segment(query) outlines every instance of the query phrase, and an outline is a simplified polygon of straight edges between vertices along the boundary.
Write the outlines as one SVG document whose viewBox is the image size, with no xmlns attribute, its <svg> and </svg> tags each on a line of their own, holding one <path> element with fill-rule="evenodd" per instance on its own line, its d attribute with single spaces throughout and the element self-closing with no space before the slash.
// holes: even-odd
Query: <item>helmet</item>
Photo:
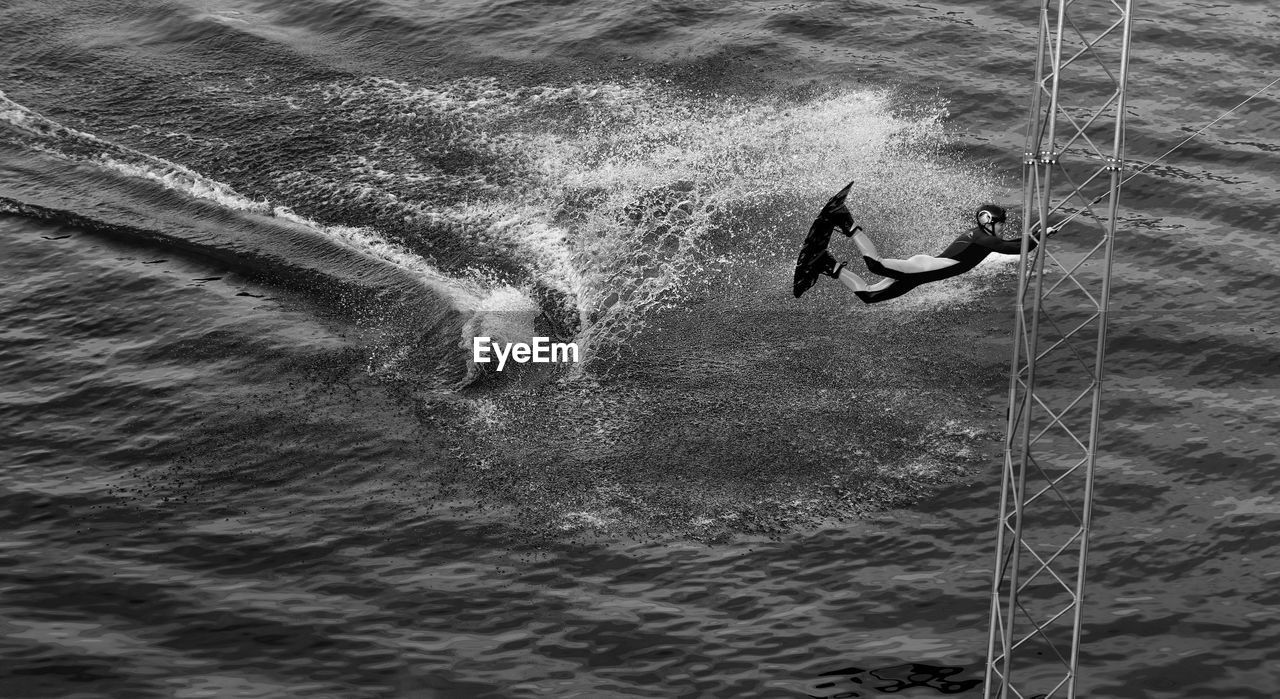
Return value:
<svg viewBox="0 0 1280 699">
<path fill-rule="evenodd" d="M 976 209 L 975 216 L 979 225 L 985 228 L 988 224 L 1007 221 L 1007 214 L 1005 209 L 995 204 L 985 204 Z"/>
</svg>

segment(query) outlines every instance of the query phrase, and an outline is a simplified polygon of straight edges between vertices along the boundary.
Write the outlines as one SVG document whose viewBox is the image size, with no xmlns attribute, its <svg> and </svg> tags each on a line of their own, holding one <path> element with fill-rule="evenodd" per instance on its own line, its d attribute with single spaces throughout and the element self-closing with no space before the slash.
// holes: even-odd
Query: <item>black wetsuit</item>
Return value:
<svg viewBox="0 0 1280 699">
<path fill-rule="evenodd" d="M 992 252 L 1004 254 L 1019 254 L 1021 250 L 1021 240 L 1007 240 L 991 234 L 977 225 L 971 230 L 961 235 L 936 257 L 954 260 L 958 263 L 941 269 L 915 273 L 903 272 L 886 267 L 876 259 L 863 256 L 870 272 L 895 280 L 892 284 L 880 291 L 854 291 L 856 295 L 867 304 L 876 303 L 896 298 L 923 284 L 957 276 L 974 268 Z M 1029 241 L 1030 249 L 1035 248 L 1036 242 L 1034 238 Z"/>
</svg>

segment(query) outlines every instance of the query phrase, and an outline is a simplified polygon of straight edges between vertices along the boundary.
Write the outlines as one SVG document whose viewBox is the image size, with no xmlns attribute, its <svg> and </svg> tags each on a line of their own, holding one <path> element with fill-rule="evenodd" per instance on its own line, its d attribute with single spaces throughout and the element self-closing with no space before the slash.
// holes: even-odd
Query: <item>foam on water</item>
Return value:
<svg viewBox="0 0 1280 699">
<path fill-rule="evenodd" d="M 496 317 L 470 321 L 459 339 L 465 347 L 477 331 L 519 342 L 535 333 L 531 319 L 544 312 L 582 348 L 586 361 L 576 372 L 613 357 L 660 313 L 703 297 L 718 277 L 766 268 L 788 277 L 795 243 L 824 197 L 852 178 L 855 214 L 888 257 L 933 250 L 964 226 L 974 201 L 993 199 L 998 186 L 947 156 L 946 109 L 937 104 L 905 109 L 885 90 L 840 90 L 788 101 L 777 98 L 707 98 L 655 81 L 519 87 L 484 78 L 424 86 L 371 78 L 326 85 L 290 97 L 289 104 L 346 138 L 347 147 L 314 155 L 325 162 L 291 161 L 269 174 L 268 196 L 253 198 L 188 167 L 66 128 L 0 95 L 0 117 L 22 133 L 25 145 L 97 165 L 220 205 L 293 222 L 374 259 L 405 269 L 460 311 Z M 917 293 L 903 305 L 921 309 L 970 300 L 988 271 Z M 344 207 L 373 212 L 357 226 L 341 222 Z M 437 259 L 442 250 L 463 250 L 465 255 Z"/>
<path fill-rule="evenodd" d="M 232 209 L 270 215 L 271 207 L 265 202 L 252 200 L 241 195 L 227 185 L 205 177 L 186 167 L 100 139 L 93 135 L 60 124 L 9 99 L 0 91 L 0 120 L 19 131 L 23 136 L 23 145 L 71 160 L 94 163 L 129 177 L 147 179 L 194 197 L 211 201 Z"/>
<path fill-rule="evenodd" d="M 603 358 L 643 330 L 655 312 L 686 304 L 705 290 L 707 280 L 738 265 L 791 265 L 793 244 L 822 200 L 847 180 L 856 180 L 853 197 L 860 222 L 879 238 L 885 254 L 928 252 L 965 227 L 974 202 L 996 198 L 997 184 L 946 156 L 945 108 L 936 105 L 904 111 L 886 91 L 844 89 L 794 101 L 707 98 L 652 81 L 524 87 L 505 86 L 493 79 L 468 79 L 423 87 L 386 79 L 367 79 L 323 88 L 320 101 L 370 132 L 371 153 L 345 161 L 349 178 L 328 185 L 335 196 L 370 201 L 388 217 L 410 221 L 418 228 L 450 231 L 481 251 L 500 251 L 524 271 L 523 291 L 536 298 L 538 286 L 555 290 L 571 302 L 577 337 L 591 360 Z M 929 306 L 972 297 L 973 281 L 914 296 L 913 305 Z M 465 157 L 470 167 L 446 168 L 451 156 Z M 461 192 L 451 202 L 441 191 Z"/>
</svg>

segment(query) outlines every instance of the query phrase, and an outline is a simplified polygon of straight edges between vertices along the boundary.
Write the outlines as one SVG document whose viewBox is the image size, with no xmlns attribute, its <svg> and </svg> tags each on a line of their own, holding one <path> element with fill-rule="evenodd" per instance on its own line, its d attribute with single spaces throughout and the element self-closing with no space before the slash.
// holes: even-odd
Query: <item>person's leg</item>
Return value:
<svg viewBox="0 0 1280 699">
<path fill-rule="evenodd" d="M 864 257 L 868 270 L 876 274 L 896 279 L 908 279 L 912 275 L 934 272 L 951 267 L 958 264 L 957 260 L 946 258 L 938 258 L 925 255 L 917 255 L 905 260 L 890 258 L 881 260 L 869 257 Z"/>
<path fill-rule="evenodd" d="M 957 259 L 941 258 L 920 254 L 904 260 L 896 259 L 885 259 L 879 261 L 885 266 L 898 271 L 911 274 L 929 272 L 950 267 L 958 263 Z"/>
<path fill-rule="evenodd" d="M 888 287 L 894 281 L 891 279 L 885 279 L 873 285 L 869 284 L 858 275 L 846 268 L 841 268 L 836 275 L 836 279 L 838 280 L 851 290 L 855 292 L 862 291 L 878 291 Z"/>
<path fill-rule="evenodd" d="M 875 259 L 879 259 L 879 255 L 874 245 L 868 236 L 860 230 L 852 236 L 855 244 L 863 257 L 869 257 Z"/>
<path fill-rule="evenodd" d="M 853 240 L 867 264 L 869 270 L 874 273 L 893 278 L 897 278 L 902 274 L 912 274 L 932 271 L 949 267 L 957 263 L 956 259 L 940 258 L 924 255 L 916 255 L 905 260 L 893 258 L 882 259 L 869 237 L 863 232 L 859 231 L 853 235 Z"/>
<path fill-rule="evenodd" d="M 837 263 L 831 256 L 831 268 L 825 273 L 837 279 L 848 288 L 861 300 L 867 304 L 871 304 L 896 298 L 908 292 L 918 284 L 912 282 L 887 278 L 873 284 L 869 284 L 858 275 L 848 269 L 843 264 Z"/>
<path fill-rule="evenodd" d="M 873 304 L 897 298 L 909 292 L 919 285 L 906 281 L 889 279 L 873 285 L 866 290 L 854 291 L 855 295 L 866 304 Z"/>
</svg>

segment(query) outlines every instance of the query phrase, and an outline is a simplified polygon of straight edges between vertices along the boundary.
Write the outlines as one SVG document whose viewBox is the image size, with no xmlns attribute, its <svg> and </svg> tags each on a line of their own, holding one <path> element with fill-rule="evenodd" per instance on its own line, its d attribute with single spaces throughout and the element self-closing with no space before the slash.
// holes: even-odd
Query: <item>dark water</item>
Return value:
<svg viewBox="0 0 1280 699">
<path fill-rule="evenodd" d="M 817 204 L 851 178 L 860 221 L 890 256 L 939 249 L 980 200 L 1016 200 L 1036 7 L 1029 3 L 472 3 L 336 2 L 8 3 L 0 4 L 0 265 L 4 265 L 0 479 L 0 695 L 18 697 L 492 697 L 981 695 L 1015 268 L 997 261 L 884 306 L 863 307 L 827 281 L 797 303 L 788 292 L 792 248 Z M 1280 101 L 1266 92 L 1125 186 L 1080 689 L 1091 697 L 1273 697 L 1280 682 L 1280 521 L 1276 243 Z M 1277 76 L 1277 12 L 1269 3 L 1196 4 L 1161 1 L 1137 6 L 1129 157 L 1146 164 Z M 497 373 L 467 367 L 471 336 L 525 339 L 536 333 L 582 344 L 586 362 Z"/>
</svg>

